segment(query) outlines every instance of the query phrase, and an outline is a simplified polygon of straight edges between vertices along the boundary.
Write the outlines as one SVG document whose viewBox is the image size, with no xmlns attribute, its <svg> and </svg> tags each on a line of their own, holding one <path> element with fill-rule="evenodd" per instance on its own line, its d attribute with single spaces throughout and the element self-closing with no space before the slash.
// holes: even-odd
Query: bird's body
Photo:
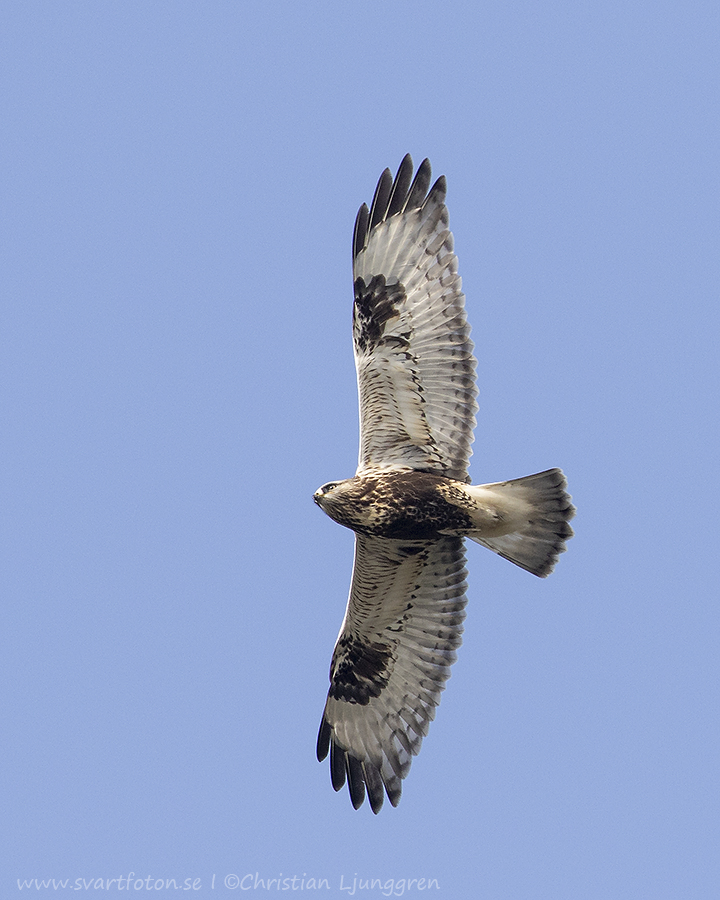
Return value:
<svg viewBox="0 0 720 900">
<path fill-rule="evenodd" d="M 526 479 L 494 485 L 475 486 L 439 475 L 416 471 L 392 470 L 388 472 L 368 472 L 343 481 L 324 486 L 314 495 L 314 499 L 330 518 L 359 534 L 396 540 L 431 540 L 446 536 L 470 537 L 479 542 L 500 538 L 521 529 L 532 514 L 532 505 L 517 495 L 521 483 L 527 488 Z M 558 514 L 563 517 L 567 510 L 562 496 L 564 481 L 555 469 L 535 477 L 550 483 L 550 489 L 558 487 Z"/>
<path fill-rule="evenodd" d="M 360 534 L 397 540 L 431 540 L 446 534 L 464 535 L 472 526 L 472 519 L 463 506 L 463 484 L 434 474 L 408 471 L 366 473 L 336 484 L 331 490 L 315 495 L 316 502 L 334 520 Z"/>
<path fill-rule="evenodd" d="M 510 481 L 471 486 L 467 472 L 476 413 L 475 361 L 445 203 L 446 181 L 441 176 L 429 192 L 430 166 L 425 159 L 412 181 L 412 160 L 406 155 L 394 180 L 388 169 L 381 176 L 370 211 L 364 204 L 358 213 L 353 241 L 355 292 L 353 331 L 360 404 L 360 458 L 355 477 L 326 484 L 315 493 L 314 500 L 332 519 L 356 532 L 356 549 L 350 597 L 331 665 L 331 684 L 318 739 L 318 759 L 330 753 L 332 786 L 337 790 L 347 781 L 354 807 L 361 806 L 367 792 L 373 812 L 379 812 L 385 794 L 397 806 L 403 780 L 427 730 L 460 642 L 466 600 L 465 535 L 538 576 L 548 575 L 572 533 L 568 521 L 575 514 L 559 468 Z"/>
</svg>

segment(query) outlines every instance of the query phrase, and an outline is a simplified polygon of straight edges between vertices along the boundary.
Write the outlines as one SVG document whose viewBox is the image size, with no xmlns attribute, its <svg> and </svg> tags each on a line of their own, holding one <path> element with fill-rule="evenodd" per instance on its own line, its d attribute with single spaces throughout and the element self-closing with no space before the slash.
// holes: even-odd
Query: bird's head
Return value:
<svg viewBox="0 0 720 900">
<path fill-rule="evenodd" d="M 335 521 L 347 527 L 353 528 L 359 523 L 358 514 L 363 510 L 362 499 L 364 489 L 360 480 L 356 477 L 338 481 L 328 482 L 318 489 L 313 496 L 314 501 L 323 511 L 327 515 Z"/>
<path fill-rule="evenodd" d="M 324 508 L 324 503 L 329 499 L 328 495 L 335 491 L 342 482 L 336 481 L 332 481 L 323 485 L 317 490 L 315 492 L 313 496 L 314 501 L 322 508 Z"/>
</svg>

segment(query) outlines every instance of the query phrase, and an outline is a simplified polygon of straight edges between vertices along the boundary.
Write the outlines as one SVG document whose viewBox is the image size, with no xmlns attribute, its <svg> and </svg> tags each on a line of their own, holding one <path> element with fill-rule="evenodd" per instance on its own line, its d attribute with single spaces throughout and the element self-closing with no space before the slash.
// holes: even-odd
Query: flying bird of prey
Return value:
<svg viewBox="0 0 720 900">
<path fill-rule="evenodd" d="M 402 783 L 433 718 L 460 642 L 466 595 L 464 536 L 473 540 L 539 577 L 548 576 L 573 532 L 568 523 L 575 513 L 560 468 L 507 482 L 472 486 L 467 471 L 476 413 L 475 361 L 445 200 L 446 180 L 441 176 L 432 187 L 430 161 L 424 160 L 413 179 L 412 158 L 404 157 L 394 180 L 388 168 L 381 175 L 370 210 L 364 203 L 357 214 L 353 240 L 354 308 L 353 329 L 360 409 L 360 460 L 355 477 L 322 485 L 313 498 L 327 515 L 356 533 L 354 566 L 347 608 L 332 658 L 329 691 L 316 746 L 320 762 L 330 753 L 331 784 L 337 792 L 347 781 L 353 807 L 359 808 L 367 795 L 374 814 L 380 810 L 386 792 L 393 807 L 400 801 Z"/>
</svg>

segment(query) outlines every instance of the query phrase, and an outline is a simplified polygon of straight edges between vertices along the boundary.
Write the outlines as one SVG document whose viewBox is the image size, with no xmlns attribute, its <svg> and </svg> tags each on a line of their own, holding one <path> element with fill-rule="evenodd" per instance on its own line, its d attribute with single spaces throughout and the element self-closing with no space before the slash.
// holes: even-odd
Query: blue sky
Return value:
<svg viewBox="0 0 720 900">
<path fill-rule="evenodd" d="M 301 893 L 346 898 L 354 879 L 378 878 L 397 895 L 547 900 L 714 897 L 720 884 L 718 610 L 718 96 L 720 12 L 714 2 L 425 2 L 45 2 L 10 0 L 0 10 L 3 312 L 0 328 L 0 547 L 3 809 L 0 893 L 63 896 L 69 889 L 166 895 L 168 878 L 204 897 L 248 895 L 230 876 L 271 878 L 326 879 L 330 887 Z M 354 473 L 357 455 L 357 405 L 351 345 L 350 245 L 354 215 L 386 165 L 394 169 L 407 151 L 448 177 L 448 203 L 478 360 L 480 408 L 471 471 L 474 482 L 501 480 L 560 465 L 578 508 L 575 537 L 552 577 L 542 582 L 476 546 L 469 547 L 469 598 L 464 647 L 398 809 L 355 811 L 313 756 L 331 653 L 343 614 L 352 563 L 352 538 L 311 503 L 319 484 Z M 17 887 L 33 878 L 70 881 L 66 889 Z"/>
</svg>

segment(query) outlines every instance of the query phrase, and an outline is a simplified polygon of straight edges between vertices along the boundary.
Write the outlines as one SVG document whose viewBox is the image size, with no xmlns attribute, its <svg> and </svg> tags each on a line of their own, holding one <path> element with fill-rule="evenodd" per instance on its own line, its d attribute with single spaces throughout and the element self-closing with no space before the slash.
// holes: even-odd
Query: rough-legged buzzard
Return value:
<svg viewBox="0 0 720 900">
<path fill-rule="evenodd" d="M 331 782 L 336 791 L 347 781 L 353 806 L 358 809 L 367 794 L 373 812 L 379 812 L 386 792 L 393 807 L 399 803 L 402 782 L 427 732 L 460 644 L 466 596 L 464 537 L 468 537 L 536 575 L 547 577 L 573 532 L 568 523 L 575 513 L 560 469 L 500 483 L 472 486 L 467 471 L 476 413 L 475 361 L 445 203 L 446 181 L 441 176 L 430 190 L 431 168 L 426 158 L 412 179 L 413 162 L 407 154 L 394 179 L 387 168 L 380 178 L 370 211 L 364 203 L 357 216 L 353 241 L 354 287 L 354 343 L 360 403 L 360 462 L 355 477 L 323 485 L 313 497 L 324 512 L 356 533 L 355 558 L 348 605 L 332 659 L 329 691 L 316 746 L 319 761 L 330 753 Z"/>
</svg>

